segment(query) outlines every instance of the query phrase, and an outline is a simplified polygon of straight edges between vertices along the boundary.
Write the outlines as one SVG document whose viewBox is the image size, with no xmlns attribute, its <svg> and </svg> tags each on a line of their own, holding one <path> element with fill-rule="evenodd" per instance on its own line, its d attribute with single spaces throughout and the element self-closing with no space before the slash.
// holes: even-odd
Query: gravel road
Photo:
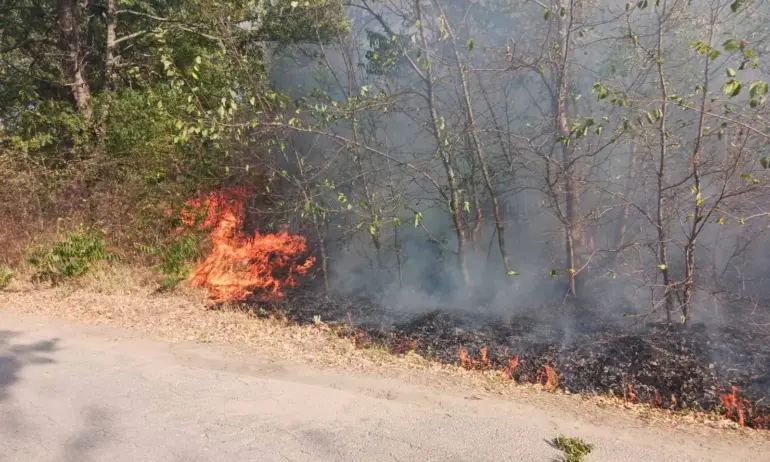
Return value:
<svg viewBox="0 0 770 462">
<path fill-rule="evenodd" d="M 0 310 L 0 461 L 284 461 L 558 461 L 561 453 L 548 443 L 559 434 L 581 437 L 596 446 L 588 461 L 701 461 L 762 460 L 770 451 L 770 445 L 725 430 L 723 438 L 654 428 L 630 417 L 627 425 L 587 423 L 552 407 L 424 388 L 394 380 L 317 370 L 301 365 L 238 354 L 227 348 L 209 344 L 173 344 L 157 342 L 132 331 L 81 325 L 53 318 L 14 314 Z"/>
</svg>

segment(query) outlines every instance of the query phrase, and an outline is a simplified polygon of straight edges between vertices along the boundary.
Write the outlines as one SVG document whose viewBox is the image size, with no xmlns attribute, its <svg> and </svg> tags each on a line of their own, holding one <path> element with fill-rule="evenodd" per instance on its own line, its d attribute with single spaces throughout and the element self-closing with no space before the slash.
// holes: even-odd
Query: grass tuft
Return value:
<svg viewBox="0 0 770 462">
<path fill-rule="evenodd" d="M 566 462 L 583 462 L 587 455 L 591 453 L 593 449 L 593 445 L 585 442 L 579 438 L 567 437 L 560 435 L 553 440 L 553 445 L 558 449 L 565 453 L 563 460 Z"/>
</svg>

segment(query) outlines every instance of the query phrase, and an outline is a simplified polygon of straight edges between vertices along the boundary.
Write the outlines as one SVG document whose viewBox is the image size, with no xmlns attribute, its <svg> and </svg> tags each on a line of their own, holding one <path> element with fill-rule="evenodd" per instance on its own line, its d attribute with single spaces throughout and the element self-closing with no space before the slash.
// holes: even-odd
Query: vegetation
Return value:
<svg viewBox="0 0 770 462">
<path fill-rule="evenodd" d="M 55 285 L 65 280 L 80 277 L 93 270 L 99 262 L 107 262 L 119 259 L 118 255 L 111 253 L 107 250 L 102 230 L 80 228 L 73 231 L 66 232 L 61 239 L 49 244 L 38 247 L 32 250 L 28 263 L 36 270 L 32 278 L 38 281 L 48 281 Z"/>
<path fill-rule="evenodd" d="M 13 280 L 14 276 L 14 272 L 10 268 L 6 266 L 0 266 L 0 290 L 6 289 L 10 285 Z"/>
<path fill-rule="evenodd" d="M 3 217 L 18 217 L 2 233 L 0 240 L 8 245 L 8 260 L 17 255 L 10 252 L 16 244 L 23 244 L 28 234 L 47 234 L 60 217 L 109 226 L 115 245 L 154 244 L 172 224 L 164 211 L 176 207 L 199 190 L 241 182 L 266 173 L 258 168 L 263 152 L 237 149 L 238 138 L 217 136 L 216 127 L 202 128 L 208 139 L 190 139 L 191 133 L 178 130 L 186 123 L 238 112 L 242 119 L 258 118 L 277 109 L 276 93 L 269 89 L 266 60 L 272 49 L 309 41 L 320 42 L 348 27 L 339 3 L 333 1 L 277 2 L 266 5 L 249 2 L 74 0 L 16 0 L 0 5 L 0 174 L 9 179 L 0 190 Z"/>
<path fill-rule="evenodd" d="M 336 281 L 338 290 L 424 289 L 432 272 L 433 292 L 449 298 L 494 292 L 518 284 L 533 297 L 560 291 L 574 299 L 604 292 L 631 314 L 650 315 L 687 325 L 700 307 L 765 307 L 767 221 L 768 115 L 764 38 L 770 13 L 765 3 L 715 0 L 495 2 L 385 0 L 236 2 L 128 0 L 13 0 L 0 7 L 0 174 L 9 179 L 0 186 L 0 213 L 15 218 L 0 230 L 6 261 L 17 260 L 32 236 L 48 237 L 61 217 L 109 229 L 107 238 L 129 258 L 150 257 L 172 286 L 199 256 L 201 238 L 175 234 L 182 203 L 214 189 L 242 186 L 250 191 L 247 225 L 271 232 L 285 226 L 310 238 L 327 289 Z"/>
<path fill-rule="evenodd" d="M 564 460 L 566 462 L 583 462 L 587 456 L 593 451 L 593 445 L 585 442 L 579 438 L 567 437 L 560 435 L 553 440 L 553 446 L 565 453 Z"/>
</svg>

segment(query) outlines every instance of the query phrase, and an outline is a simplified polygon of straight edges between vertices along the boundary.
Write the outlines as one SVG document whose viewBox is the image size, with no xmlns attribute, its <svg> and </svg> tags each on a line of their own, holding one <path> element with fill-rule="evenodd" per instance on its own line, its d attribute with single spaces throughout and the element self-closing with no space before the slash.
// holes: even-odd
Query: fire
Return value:
<svg viewBox="0 0 770 462">
<path fill-rule="evenodd" d="M 557 389 L 559 385 L 560 381 L 559 375 L 557 373 L 549 364 L 545 364 L 545 372 L 547 380 L 545 386 L 552 389 Z"/>
<path fill-rule="evenodd" d="M 206 288 L 214 302 L 242 301 L 255 292 L 266 298 L 280 298 L 283 294 L 282 288 L 296 285 L 296 277 L 306 274 L 315 261 L 311 256 L 301 264 L 297 261 L 308 251 L 304 237 L 285 232 L 262 234 L 257 232 L 252 236 L 246 236 L 242 230 L 244 215 L 244 190 L 231 190 L 226 192 L 213 192 L 203 200 L 190 200 L 180 216 L 186 226 L 196 226 L 197 218 L 203 217 L 198 227 L 209 231 L 213 249 L 204 261 L 197 265 L 188 277 L 188 281 L 194 285 Z"/>
<path fill-rule="evenodd" d="M 460 347 L 459 352 L 459 359 L 460 365 L 466 368 L 471 368 L 473 364 L 473 360 L 470 357 L 466 349 L 462 347 Z"/>
<path fill-rule="evenodd" d="M 637 394 L 636 393 L 633 389 L 632 383 L 631 382 L 627 382 L 626 384 L 626 388 L 624 393 L 626 400 L 632 403 L 636 401 Z"/>
<path fill-rule="evenodd" d="M 481 360 L 480 359 L 482 365 L 487 366 L 489 365 L 489 361 L 487 357 L 487 349 L 484 345 L 480 350 Z"/>
<path fill-rule="evenodd" d="M 490 367 L 490 361 L 487 356 L 488 350 L 485 346 L 480 348 L 480 359 L 476 360 L 471 358 L 468 352 L 464 347 L 460 347 L 459 352 L 459 362 L 461 366 L 467 369 L 486 368 Z"/>
<path fill-rule="evenodd" d="M 512 358 L 508 360 L 508 364 L 501 372 L 503 376 L 510 380 L 513 380 L 513 375 L 519 363 L 519 356 L 517 355 Z"/>
<path fill-rule="evenodd" d="M 745 426 L 745 411 L 746 409 L 745 404 L 749 404 L 745 398 L 741 399 L 738 395 L 740 388 L 736 386 L 732 386 L 732 391 L 733 392 L 721 395 L 721 399 L 722 405 L 726 410 L 725 418 L 730 419 L 731 415 L 735 414 L 737 416 L 737 420 L 740 426 Z"/>
</svg>

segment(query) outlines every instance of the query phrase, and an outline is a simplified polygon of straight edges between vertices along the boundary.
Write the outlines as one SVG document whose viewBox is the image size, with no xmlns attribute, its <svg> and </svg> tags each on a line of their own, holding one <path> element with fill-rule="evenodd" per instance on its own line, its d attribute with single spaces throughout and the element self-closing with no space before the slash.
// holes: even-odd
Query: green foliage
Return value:
<svg viewBox="0 0 770 462">
<path fill-rule="evenodd" d="M 4 290 L 9 286 L 12 281 L 14 277 L 14 273 L 9 267 L 5 266 L 0 266 L 0 290 Z"/>
<path fill-rule="evenodd" d="M 163 277 L 161 284 L 161 290 L 168 290 L 173 288 L 186 278 L 195 262 L 200 256 L 200 246 L 202 242 L 202 238 L 193 231 L 189 230 L 184 232 L 175 240 L 172 243 L 156 247 L 140 246 L 139 250 L 143 253 L 150 255 L 157 256 L 161 262 L 153 266 L 153 270 L 159 272 Z"/>
<path fill-rule="evenodd" d="M 564 452 L 564 462 L 583 462 L 587 456 L 593 451 L 593 445 L 585 442 L 579 438 L 567 437 L 560 435 L 553 440 L 553 446 Z"/>
<path fill-rule="evenodd" d="M 119 256 L 108 251 L 102 230 L 80 227 L 64 234 L 61 239 L 51 244 L 42 246 L 32 249 L 28 262 L 36 269 L 32 279 L 41 282 L 46 281 L 56 285 L 66 280 L 82 276 L 92 271 L 98 263 L 115 261 L 119 260 Z"/>
<path fill-rule="evenodd" d="M 366 52 L 365 57 L 368 61 L 365 66 L 367 73 L 380 76 L 394 74 L 397 70 L 397 65 L 402 54 L 401 45 L 397 37 L 388 38 L 384 33 L 368 30 L 366 32 L 370 49 Z M 472 42 L 469 46 L 469 51 L 472 47 Z"/>
</svg>

